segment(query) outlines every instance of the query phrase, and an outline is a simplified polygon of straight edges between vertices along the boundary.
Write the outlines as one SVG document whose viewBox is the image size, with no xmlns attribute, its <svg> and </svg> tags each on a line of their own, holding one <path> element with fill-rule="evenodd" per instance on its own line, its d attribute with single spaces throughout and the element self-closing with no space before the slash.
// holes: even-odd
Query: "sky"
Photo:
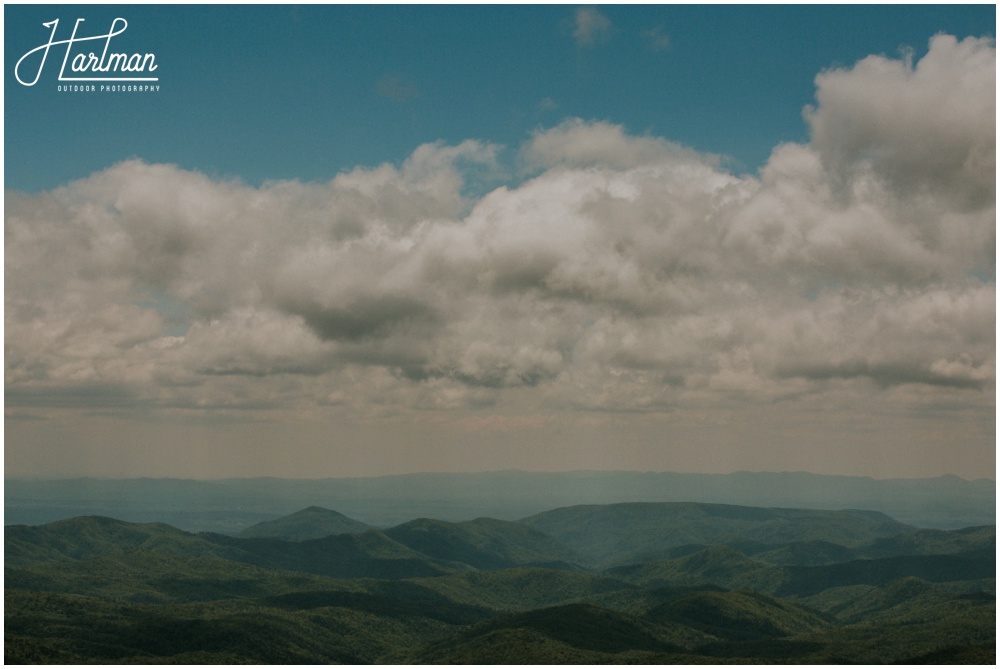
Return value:
<svg viewBox="0 0 1000 669">
<path fill-rule="evenodd" d="M 693 472 L 796 471 L 889 478 L 939 475 L 995 478 L 995 6 L 718 7 L 714 6 L 379 7 L 9 6 L 4 7 L 5 476 L 327 477 L 442 471 L 614 469 Z M 144 83 L 61 81 L 106 44 L 110 53 L 155 55 Z M 111 33 L 117 17 L 128 27 L 112 38 L 43 47 L 46 43 Z"/>
</svg>

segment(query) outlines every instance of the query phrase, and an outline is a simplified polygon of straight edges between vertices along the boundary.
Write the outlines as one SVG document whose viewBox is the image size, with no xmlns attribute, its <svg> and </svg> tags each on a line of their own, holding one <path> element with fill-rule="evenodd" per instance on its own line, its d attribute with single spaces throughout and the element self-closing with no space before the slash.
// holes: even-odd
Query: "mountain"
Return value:
<svg viewBox="0 0 1000 669">
<path fill-rule="evenodd" d="M 217 599 L 255 597 L 300 590 L 346 588 L 345 584 L 317 576 L 270 569 L 218 557 L 200 557 L 162 554 L 139 549 L 119 555 L 90 558 L 66 563 L 45 563 L 16 567 L 7 564 L 4 571 L 5 589 L 12 589 L 108 598 L 135 603 L 152 603 L 212 601 Z"/>
<path fill-rule="evenodd" d="M 987 479 L 968 481 L 953 476 L 919 479 L 877 479 L 792 472 L 740 472 L 729 474 L 688 474 L 665 472 L 539 472 L 503 471 L 474 473 L 432 473 L 362 478 L 299 479 L 260 478 L 201 481 L 170 479 L 82 479 L 46 480 L 6 479 L 4 493 L 5 523 L 37 525 L 80 515 L 110 516 L 132 522 L 165 522 L 186 530 L 237 534 L 251 525 L 313 505 L 331 508 L 373 526 L 391 527 L 423 516 L 457 523 L 484 516 L 511 521 L 555 508 L 579 505 L 636 502 L 693 502 L 764 507 L 824 509 L 871 509 L 918 527 L 946 529 L 995 524 L 995 481 Z"/>
<path fill-rule="evenodd" d="M 557 510 L 541 515 L 584 550 L 581 559 L 596 564 L 615 538 L 623 543 L 615 549 L 640 561 L 595 572 L 567 560 L 564 542 L 527 525 L 485 518 L 457 523 L 422 518 L 390 528 L 309 539 L 247 538 L 206 532 L 195 534 L 160 523 L 131 523 L 105 517 L 81 517 L 36 527 L 5 527 L 5 663 L 120 664 L 394 664 L 413 663 L 626 664 L 995 662 L 995 527 L 982 527 L 943 532 L 911 529 L 877 514 L 703 505 L 639 505 Z M 780 555 L 802 562 L 782 565 L 758 559 Z M 570 531 L 596 529 L 593 545 Z M 329 520 L 330 514 L 307 509 L 305 514 Z"/>
<path fill-rule="evenodd" d="M 822 541 L 847 546 L 855 546 L 878 538 L 896 535 L 914 529 L 875 511 L 826 511 L 745 507 L 730 505 L 687 503 L 628 503 L 601 506 L 589 505 L 557 509 L 522 519 L 521 523 L 539 530 L 564 543 L 597 566 L 604 567 L 643 561 L 666 555 L 670 549 L 692 544 L 715 544 L 735 542 L 751 542 L 756 545 L 776 545 L 802 541 Z"/>
<path fill-rule="evenodd" d="M 475 571 L 424 579 L 415 579 L 414 582 L 441 594 L 456 602 L 485 605 L 497 611 L 520 611 L 590 599 L 609 593 L 639 590 L 633 584 L 606 576 L 535 567 L 514 568 L 486 571 Z"/>
<path fill-rule="evenodd" d="M 355 578 L 366 577 L 392 579 L 439 575 L 469 568 L 462 565 L 442 563 L 407 547 L 374 530 L 358 534 L 339 535 L 310 540 L 290 541 L 275 539 L 247 539 L 209 533 L 191 534 L 163 524 L 134 524 L 103 517 L 81 517 L 38 527 L 10 526 L 5 528 L 5 567 L 29 567 L 44 562 L 67 562 L 125 555 L 138 551 L 190 557 L 216 557 L 267 568 L 290 570 L 338 578 Z"/>
<path fill-rule="evenodd" d="M 690 586 L 717 586 L 722 588 L 747 589 L 768 593 L 775 592 L 786 579 L 786 568 L 767 564 L 748 557 L 728 546 L 720 545 L 711 547 L 683 557 L 610 568 L 603 573 L 609 577 L 622 579 L 647 588 Z"/>
<path fill-rule="evenodd" d="M 361 534 L 344 534 L 309 540 L 291 541 L 276 539 L 242 539 L 219 535 L 204 535 L 209 541 L 240 551 L 232 559 L 269 568 L 299 571 L 337 578 L 367 578 L 398 579 L 439 575 L 465 569 L 460 565 L 446 564 L 405 547 L 375 529 Z"/>
<path fill-rule="evenodd" d="M 995 578 L 996 570 L 995 548 L 950 555 L 920 555 L 858 560 L 830 565 L 810 567 L 785 567 L 783 581 L 774 593 L 780 596 L 796 595 L 807 596 L 830 589 L 853 585 L 873 585 L 882 586 L 907 577 L 915 577 L 934 583 L 944 583 Z"/>
<path fill-rule="evenodd" d="M 916 577 L 905 577 L 882 587 L 871 587 L 862 593 L 858 593 L 843 604 L 830 611 L 839 620 L 852 623 L 859 622 L 868 618 L 876 618 L 888 610 L 912 609 L 915 605 L 923 607 L 930 603 L 935 603 L 952 598 L 954 594 L 937 585 Z"/>
<path fill-rule="evenodd" d="M 572 563 L 580 558 L 573 551 L 542 532 L 522 524 L 487 518 L 480 518 L 475 520 L 462 523 L 452 523 L 429 519 L 418 519 L 384 531 L 387 536 L 412 549 L 437 559 L 463 563 L 478 569 L 494 569 L 531 564 L 542 565 L 560 563 Z"/>
<path fill-rule="evenodd" d="M 813 566 L 843 562 L 858 557 L 861 549 L 854 549 L 827 541 L 815 540 L 796 542 L 768 547 L 764 550 L 748 552 L 755 560 L 778 565 L 798 565 Z"/>
<path fill-rule="evenodd" d="M 298 512 L 273 520 L 260 522 L 244 530 L 237 535 L 242 538 L 268 538 L 293 540 L 297 541 L 322 538 L 327 536 L 343 534 L 361 533 L 374 528 L 366 524 L 352 519 L 336 511 L 316 506 L 311 506 Z"/>
<path fill-rule="evenodd" d="M 831 625 L 831 620 L 803 606 L 779 600 L 757 592 L 742 590 L 729 591 L 699 591 L 684 595 L 649 610 L 646 617 L 659 623 L 671 622 L 685 625 L 722 639 L 731 640 L 746 640 L 783 637 L 825 629 Z"/>
<path fill-rule="evenodd" d="M 212 542 L 162 523 L 135 524 L 101 516 L 85 516 L 38 526 L 8 526 L 4 528 L 5 566 L 32 566 L 40 563 L 63 562 L 101 557 L 121 555 L 138 550 L 146 550 L 159 553 L 192 556 L 228 556 L 233 552 Z"/>
<path fill-rule="evenodd" d="M 944 530 L 922 529 L 874 540 L 866 544 L 850 547 L 819 540 L 789 543 L 775 546 L 736 541 L 725 544 L 757 560 L 774 564 L 794 566 L 816 566 L 847 562 L 851 560 L 893 557 L 909 555 L 952 555 L 971 551 L 991 549 L 996 543 L 995 526 L 983 526 L 948 531 Z M 697 546 L 691 548 L 702 549 L 708 546 Z M 670 553 L 677 553 L 682 549 L 676 549 Z"/>
<path fill-rule="evenodd" d="M 859 548 L 857 557 L 868 557 L 873 558 L 903 555 L 929 555 L 952 554 L 987 549 L 996 546 L 996 537 L 995 526 L 970 527 L 949 531 L 929 529 L 924 529 L 875 540 L 870 545 Z"/>
<path fill-rule="evenodd" d="M 448 633 L 454 626 L 430 618 L 382 615 L 361 609 L 342 606 L 315 608 L 275 607 L 254 599 L 225 599 L 197 604 L 162 604 L 154 607 L 100 598 L 5 590 L 5 663 L 112 664 L 368 664 L 388 662 L 396 655 L 416 652 L 435 636 Z"/>
<path fill-rule="evenodd" d="M 612 568 L 604 572 L 607 576 L 624 580 L 645 587 L 668 587 L 702 585 L 712 585 L 730 589 L 748 589 L 780 597 L 808 597 L 827 590 L 845 588 L 849 586 L 883 586 L 907 577 L 914 577 L 936 583 L 954 583 L 992 578 L 995 574 L 995 549 L 989 549 L 951 555 L 898 556 L 887 558 L 852 560 L 848 562 L 818 566 L 776 566 L 750 558 L 727 546 L 715 546 L 685 557 Z"/>
<path fill-rule="evenodd" d="M 437 645 L 417 657 L 417 662 L 436 664 L 493 664 L 497 662 L 515 664 L 564 663 L 621 663 L 623 653 L 649 659 L 655 653 L 665 653 L 683 650 L 669 630 L 645 619 L 583 603 L 541 609 L 506 616 L 478 624 L 464 634 Z"/>
</svg>

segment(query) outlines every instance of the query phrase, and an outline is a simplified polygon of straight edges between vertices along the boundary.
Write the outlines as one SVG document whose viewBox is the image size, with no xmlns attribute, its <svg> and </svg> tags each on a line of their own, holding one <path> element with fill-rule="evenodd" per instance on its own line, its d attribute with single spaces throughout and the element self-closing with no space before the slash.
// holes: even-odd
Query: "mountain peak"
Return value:
<svg viewBox="0 0 1000 669">
<path fill-rule="evenodd" d="M 238 535 L 242 538 L 266 538 L 302 541 L 335 535 L 359 533 L 367 531 L 372 528 L 363 522 L 352 519 L 336 511 L 322 507 L 313 505 L 291 514 L 277 519 L 259 523 L 247 528 Z"/>
</svg>

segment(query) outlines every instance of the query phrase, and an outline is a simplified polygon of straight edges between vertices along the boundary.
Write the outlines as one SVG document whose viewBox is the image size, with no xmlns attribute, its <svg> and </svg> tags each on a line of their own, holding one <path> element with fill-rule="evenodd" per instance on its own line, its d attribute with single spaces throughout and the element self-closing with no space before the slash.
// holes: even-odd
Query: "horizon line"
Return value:
<svg viewBox="0 0 1000 669">
<path fill-rule="evenodd" d="M 265 475 L 200 478 L 176 476 L 110 476 L 88 475 L 66 476 L 22 475 L 4 475 L 4 481 L 47 481 L 51 482 L 78 480 L 112 481 L 169 480 L 175 481 L 218 482 L 264 480 L 305 481 L 381 479 L 420 476 L 471 476 L 495 474 L 558 475 L 579 474 L 632 474 L 655 475 L 704 476 L 719 477 L 741 475 L 805 475 L 832 478 L 850 478 L 877 481 L 910 481 L 949 478 L 972 483 L 982 481 L 996 482 L 995 476 L 970 479 L 951 473 L 945 473 L 929 476 L 893 476 L 882 478 L 867 475 L 822 473 L 800 470 L 737 470 L 729 472 L 685 472 L 666 470 L 634 470 L 618 469 L 610 470 L 588 469 L 556 470 L 531 470 L 509 468 L 505 469 L 468 471 L 419 471 L 391 474 L 375 474 L 351 476 L 324 476 L 310 477 Z"/>
</svg>

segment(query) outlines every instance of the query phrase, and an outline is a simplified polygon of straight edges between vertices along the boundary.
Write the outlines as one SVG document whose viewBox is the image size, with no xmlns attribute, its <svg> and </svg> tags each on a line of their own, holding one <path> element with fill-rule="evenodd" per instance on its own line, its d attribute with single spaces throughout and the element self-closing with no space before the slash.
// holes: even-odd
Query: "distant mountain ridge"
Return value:
<svg viewBox="0 0 1000 669">
<path fill-rule="evenodd" d="M 259 522 L 273 520 L 312 505 L 333 509 L 370 526 L 391 527 L 423 516 L 457 523 L 480 517 L 514 520 L 552 509 L 576 505 L 634 502 L 699 502 L 749 506 L 818 509 L 867 509 L 882 512 L 900 521 L 921 527 L 946 529 L 995 524 L 996 484 L 988 479 L 968 481 L 950 475 L 935 478 L 877 480 L 865 477 L 822 475 L 799 472 L 740 472 L 729 474 L 694 474 L 663 472 L 541 472 L 499 471 L 476 473 L 432 473 L 360 478 L 298 479 L 259 478 L 204 481 L 169 479 L 94 479 L 36 480 L 6 479 L 5 484 L 5 523 L 37 525 L 80 515 L 104 515 L 135 522 L 166 522 L 182 529 L 236 534 Z"/>
<path fill-rule="evenodd" d="M 587 505 L 550 510 L 515 522 L 484 518 L 458 523 L 429 519 L 417 519 L 379 532 L 329 509 L 310 507 L 264 525 L 261 534 L 252 530 L 239 537 L 210 533 L 190 533 L 162 523 L 136 524 L 105 517 L 86 516 L 39 526 L 5 526 L 5 561 L 9 566 L 29 568 L 33 565 L 120 556 L 139 551 L 168 555 L 222 558 L 269 568 L 290 569 L 339 578 L 408 578 L 536 565 L 575 572 L 636 564 L 669 564 L 686 572 L 684 564 L 705 559 L 706 555 L 725 556 L 725 569 L 755 572 L 762 566 L 799 565 L 802 569 L 859 559 L 979 554 L 995 549 L 995 526 L 946 532 L 919 529 L 899 523 L 879 512 L 776 509 L 693 503 L 627 503 L 610 505 Z"/>
<path fill-rule="evenodd" d="M 789 543 L 820 540 L 844 546 L 854 546 L 915 529 L 878 512 L 864 511 L 838 511 L 768 508 L 696 503 L 622 503 L 609 505 L 584 505 L 552 510 L 523 519 L 522 523 L 548 534 L 603 565 L 647 560 L 682 545 L 748 542 L 775 546 Z"/>
</svg>

